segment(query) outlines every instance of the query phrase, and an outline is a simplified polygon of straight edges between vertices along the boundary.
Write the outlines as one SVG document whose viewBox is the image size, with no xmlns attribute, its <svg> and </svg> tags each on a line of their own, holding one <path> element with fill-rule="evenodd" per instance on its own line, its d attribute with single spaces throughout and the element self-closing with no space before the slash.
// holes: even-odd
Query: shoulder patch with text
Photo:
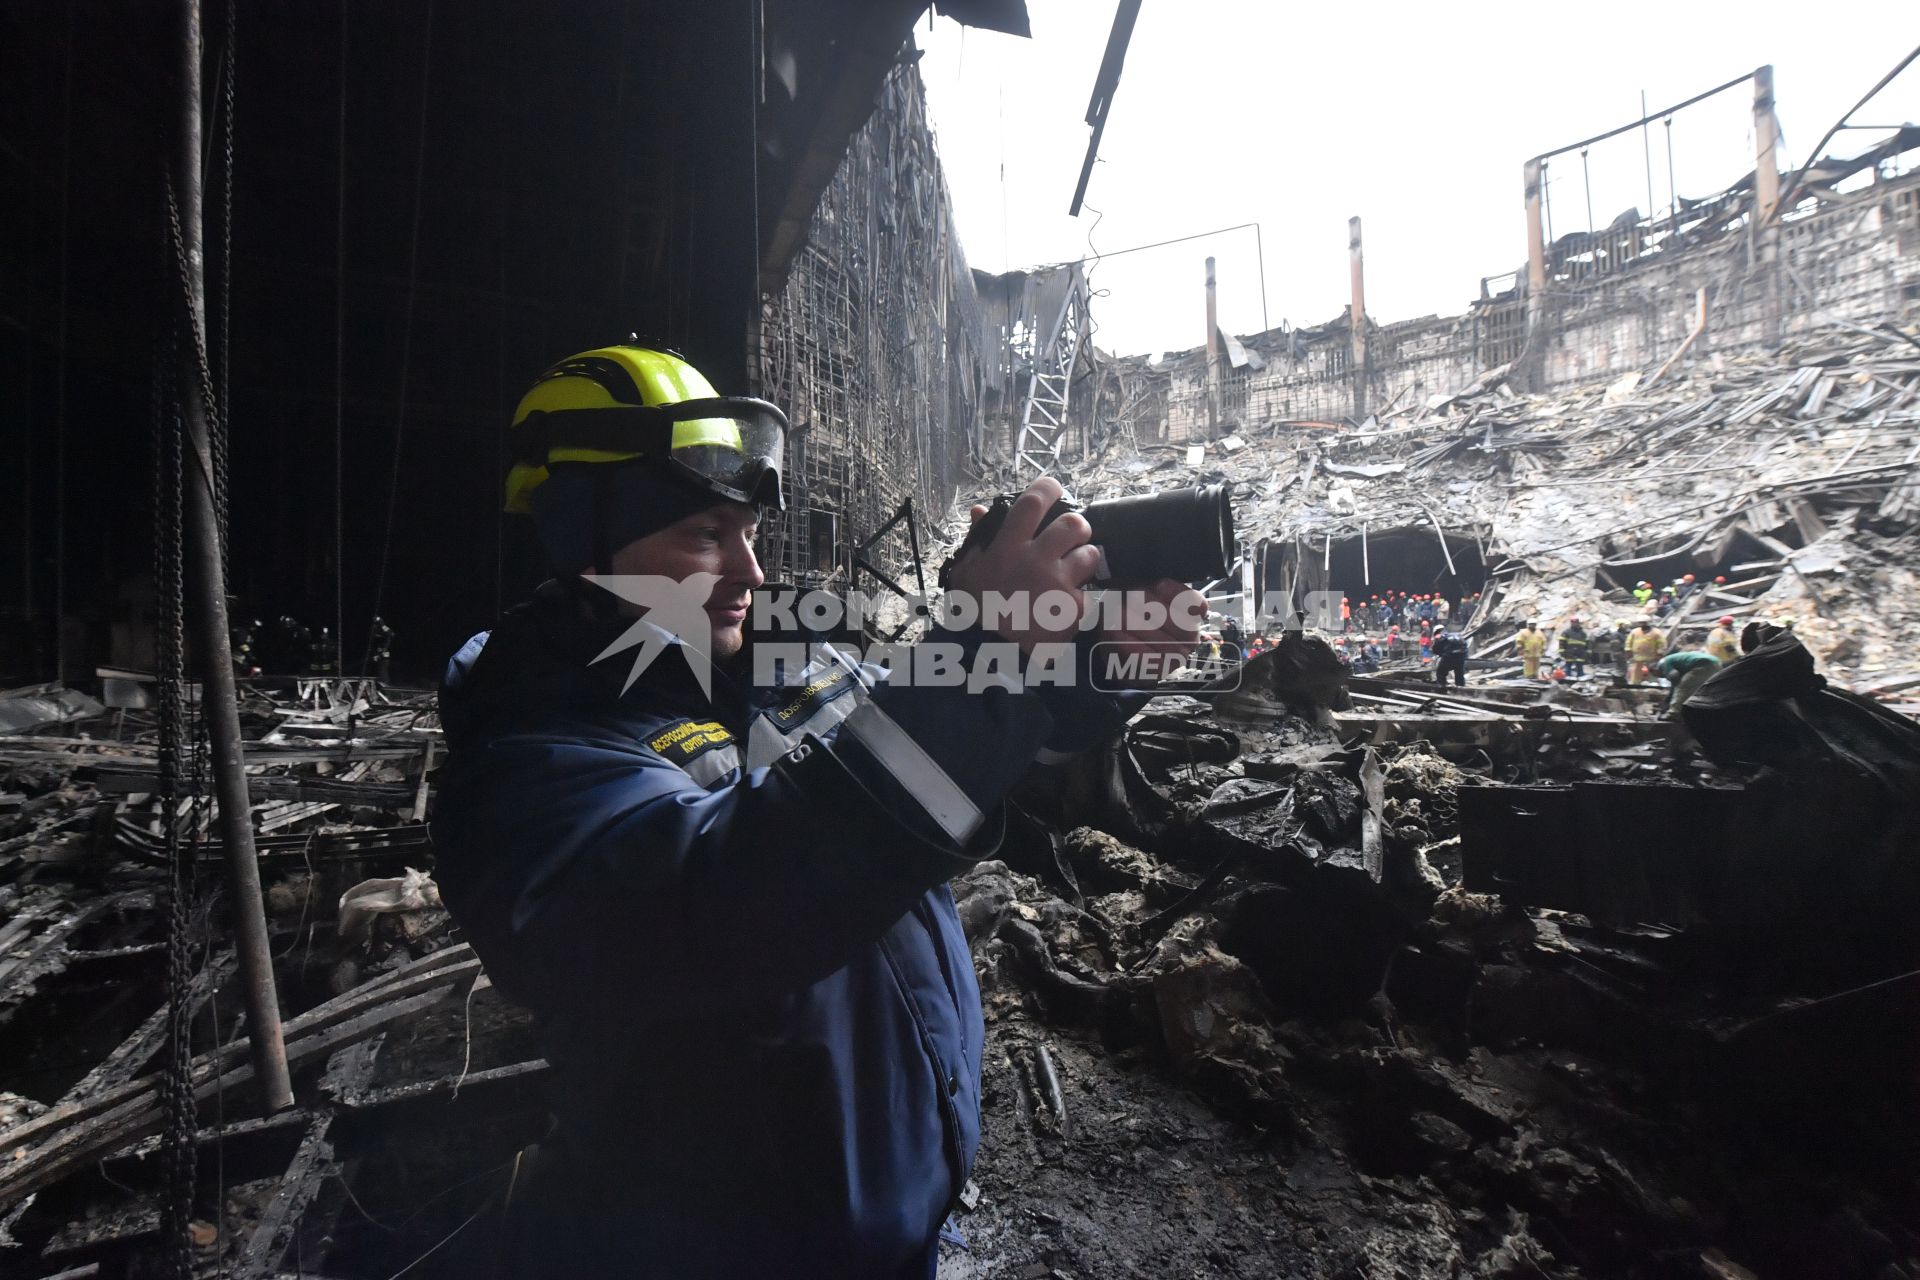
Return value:
<svg viewBox="0 0 1920 1280">
<path fill-rule="evenodd" d="M 815 709 L 854 687 L 846 669 L 840 668 L 823 674 L 802 687 L 792 690 L 788 700 L 770 711 L 771 718 L 780 728 L 790 728 L 808 718 Z"/>
<path fill-rule="evenodd" d="M 685 719 L 672 723 L 650 736 L 646 742 L 650 749 L 677 764 L 683 765 L 707 752 L 732 743 L 733 735 L 717 721 Z"/>
</svg>

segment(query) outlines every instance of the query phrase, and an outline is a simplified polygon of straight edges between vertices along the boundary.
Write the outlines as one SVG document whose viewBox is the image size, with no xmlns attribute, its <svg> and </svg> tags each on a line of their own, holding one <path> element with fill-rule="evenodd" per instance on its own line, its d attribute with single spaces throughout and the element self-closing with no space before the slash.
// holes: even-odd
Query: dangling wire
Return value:
<svg viewBox="0 0 1920 1280">
<path fill-rule="evenodd" d="M 236 31 L 238 0 L 226 0 L 225 48 L 222 63 L 222 185 L 220 274 L 217 293 L 218 337 L 218 414 L 209 411 L 208 427 L 214 486 L 212 495 L 221 554 L 220 565 L 223 577 L 228 573 L 230 399 L 229 395 L 231 298 L 233 271 L 232 238 L 235 138 Z"/>
<path fill-rule="evenodd" d="M 413 189 L 406 303 L 400 353 L 400 373 L 385 520 L 363 675 L 374 674 L 374 658 L 388 573 L 394 520 L 397 506 L 401 459 L 404 447 L 408 389 L 414 327 L 419 243 L 432 64 L 434 3 L 428 0 L 425 12 L 425 34 Z"/>
<path fill-rule="evenodd" d="M 1587 221 L 1587 233 L 1590 274 L 1598 274 L 1600 261 L 1599 249 L 1595 238 L 1595 232 L 1591 198 L 1591 181 L 1587 148 L 1581 148 L 1581 154 L 1583 173 L 1583 182 Z"/>
<path fill-rule="evenodd" d="M 189 946 L 191 877 L 190 852 L 182 849 L 178 816 L 183 729 L 184 636 L 182 528 L 183 522 L 182 425 L 168 375 L 177 356 L 177 330 L 169 325 L 169 335 L 156 349 L 151 395 L 153 474 L 155 667 L 158 698 L 157 807 L 167 871 L 163 892 L 167 931 L 167 1064 L 163 1088 L 166 1113 L 165 1146 L 166 1193 L 163 1226 L 169 1267 L 178 1280 L 191 1280 L 194 1259 L 190 1234 L 195 1176 L 194 1120 L 188 990 L 191 980 Z"/>
<path fill-rule="evenodd" d="M 1670 235 L 1678 235 L 1678 208 L 1673 145 L 1673 117 L 1669 116 L 1664 121 L 1666 132 L 1666 147 L 1669 175 Z"/>
<path fill-rule="evenodd" d="M 345 214 L 346 210 L 347 82 L 349 42 L 348 2 L 343 0 L 340 5 L 340 45 L 337 81 L 336 233 L 335 242 L 336 274 L 333 467 L 334 473 L 335 673 L 345 677 L 344 648 L 346 630 L 344 603 L 344 351 L 346 284 Z"/>
</svg>

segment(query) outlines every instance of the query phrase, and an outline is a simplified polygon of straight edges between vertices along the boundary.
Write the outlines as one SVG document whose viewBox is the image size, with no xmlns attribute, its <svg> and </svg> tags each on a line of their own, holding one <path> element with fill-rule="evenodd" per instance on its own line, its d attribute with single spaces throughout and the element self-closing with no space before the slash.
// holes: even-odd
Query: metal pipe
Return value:
<svg viewBox="0 0 1920 1280">
<path fill-rule="evenodd" d="M 1363 585 L 1370 586 L 1370 565 L 1368 541 L 1368 528 L 1367 523 L 1363 521 L 1361 533 L 1363 564 Z"/>
<path fill-rule="evenodd" d="M 1350 353 L 1354 376 L 1354 419 L 1364 417 L 1367 386 L 1367 337 L 1365 328 L 1364 275 L 1361 219 L 1356 215 L 1349 220 L 1350 286 Z"/>
<path fill-rule="evenodd" d="M 1042 1094 L 1054 1119 L 1057 1136 L 1064 1139 L 1068 1136 L 1068 1118 L 1063 1092 L 1050 1054 L 1044 1044 L 1035 1044 L 1034 1050 Z"/>
<path fill-rule="evenodd" d="M 1642 117 L 1641 128 L 1643 136 L 1643 160 L 1645 168 L 1647 199 L 1647 209 L 1644 215 L 1644 221 L 1650 224 L 1655 216 L 1653 205 L 1654 196 L 1651 163 L 1649 122 L 1646 115 L 1646 94 L 1644 88 L 1641 92 Z"/>
<path fill-rule="evenodd" d="M 1595 238 L 1595 232 L 1591 194 L 1591 184 L 1588 151 L 1583 149 L 1581 155 L 1583 170 L 1583 188 L 1587 220 L 1588 248 L 1590 259 L 1590 274 L 1599 274 L 1600 266 L 1600 254 Z"/>
<path fill-rule="evenodd" d="M 1263 241 L 1259 222 L 1252 223 L 1256 236 L 1256 245 L 1257 265 L 1260 276 L 1260 291 L 1262 311 L 1262 332 L 1271 330 L 1267 307 Z"/>
<path fill-rule="evenodd" d="M 1218 434 L 1221 406 L 1221 382 L 1216 283 L 1216 259 L 1210 256 L 1205 259 L 1206 313 L 1207 392 L 1209 436 Z"/>
<path fill-rule="evenodd" d="M 201 376 L 206 334 L 202 216 L 201 129 L 201 26 L 198 0 L 181 0 L 180 112 L 174 185 L 178 196 L 190 330 L 181 344 L 178 376 L 188 452 L 182 480 L 187 521 L 187 605 L 193 645 L 204 669 L 202 706 L 212 743 L 210 766 L 217 796 L 253 1066 L 267 1112 L 283 1111 L 294 1103 L 266 928 L 243 753 L 225 599 L 225 572 L 215 509 L 207 412 Z"/>
<path fill-rule="evenodd" d="M 1670 218 L 1670 235 L 1677 235 L 1678 227 L 1678 209 L 1672 134 L 1673 119 L 1669 116 L 1664 122 L 1666 130 L 1666 149 L 1669 174 Z"/>
<path fill-rule="evenodd" d="M 1642 385 L 1649 388 L 1662 377 L 1690 348 L 1706 329 L 1708 317 L 1707 292 L 1704 286 L 1697 289 L 1697 305 L 1695 322 L 1685 339 L 1663 365 Z"/>
<path fill-rule="evenodd" d="M 1446 535 L 1435 514 L 1423 506 L 1422 508 L 1428 516 L 1435 529 L 1448 567 L 1449 573 L 1457 577 L 1457 570 L 1448 546 Z"/>
</svg>

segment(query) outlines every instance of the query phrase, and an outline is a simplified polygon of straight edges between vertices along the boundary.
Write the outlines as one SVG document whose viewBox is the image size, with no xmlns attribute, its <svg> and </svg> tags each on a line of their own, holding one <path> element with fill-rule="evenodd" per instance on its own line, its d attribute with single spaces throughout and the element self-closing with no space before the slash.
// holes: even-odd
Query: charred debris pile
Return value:
<svg viewBox="0 0 1920 1280">
<path fill-rule="evenodd" d="M 1716 619 L 1794 621 L 1828 677 L 1866 692 L 1893 694 L 1920 686 L 1920 574 L 1914 523 L 1920 514 L 1920 323 L 1817 325 L 1785 340 L 1778 352 L 1698 355 L 1612 380 L 1524 395 L 1512 365 L 1490 370 L 1461 391 L 1421 397 L 1413 388 L 1363 423 L 1226 422 L 1213 440 L 1158 444 L 1117 429 L 1068 478 L 1086 500 L 1191 483 L 1231 482 L 1240 532 L 1253 545 L 1262 593 L 1342 592 L 1358 602 L 1387 589 L 1480 598 L 1466 618 L 1476 659 L 1511 658 L 1511 634 L 1530 618 L 1553 634 L 1573 615 L 1598 634 L 1639 615 L 1630 592 L 1641 579 L 1659 588 L 1688 573 L 1705 585 L 1681 615 L 1661 619 L 1672 643 L 1696 644 Z"/>
<path fill-rule="evenodd" d="M 1357 697 L 1420 703 L 1412 681 L 1350 679 L 1324 640 L 1299 635 L 1249 662 L 1234 692 L 1156 699 L 1112 750 L 1050 772 L 1021 797 L 1001 854 L 954 885 L 988 1001 L 987 1140 L 943 1276 L 1917 1276 L 1914 1039 L 1920 728 L 1877 703 L 1821 685 L 1795 637 L 1772 631 L 1762 647 L 1688 705 L 1684 727 L 1649 718 L 1629 695 L 1556 690 L 1481 717 L 1482 730 L 1424 737 L 1355 721 Z M 439 740 L 427 699 L 319 681 L 248 705 L 255 810 L 298 1106 L 263 1117 L 250 1087 L 220 899 L 209 875 L 193 964 L 199 1263 L 205 1275 L 380 1277 L 454 1237 L 418 1274 L 460 1274 L 481 1254 L 517 1152 L 541 1133 L 544 1065 L 525 1017 L 495 993 L 438 906 L 421 826 Z M 157 1246 L 166 1070 L 151 735 L 140 711 L 104 712 L 67 698 L 0 743 L 0 893 L 4 898 L 0 1263 L 8 1275 L 134 1275 Z"/>
<path fill-rule="evenodd" d="M 1804 337 L 1779 361 L 1733 359 L 1546 397 L 1512 393 L 1499 371 L 1466 392 L 1342 431 L 1274 425 L 1177 452 L 1114 443 L 1074 479 L 1085 497 L 1201 480 L 1230 480 L 1271 591 L 1311 587 L 1351 537 L 1370 540 L 1359 565 L 1391 573 L 1414 533 L 1486 572 L 1468 625 L 1479 661 L 1470 687 L 1442 692 L 1414 671 L 1352 676 L 1324 635 L 1294 633 L 1244 665 L 1235 688 L 1154 699 L 1113 749 L 1045 772 L 1019 799 L 1000 855 L 955 883 L 988 1004 L 987 1139 L 943 1277 L 1360 1276 L 1920 1277 L 1920 1091 L 1911 1068 L 1920 1046 L 1920 728 L 1891 705 L 1920 681 L 1912 647 L 1915 423 L 1920 422 L 1920 342 L 1903 330 L 1846 328 Z M 476 1275 L 520 1151 L 543 1132 L 546 1068 L 526 1016 L 499 996 L 439 905 L 425 823 L 441 741 L 431 695 L 326 679 L 256 683 L 244 700 L 251 795 L 297 1106 L 263 1116 L 248 1064 L 210 806 L 157 807 L 164 762 L 141 689 L 114 674 L 99 701 L 49 686 L 0 697 L 0 1274 L 34 1277 L 143 1275 L 159 1251 L 168 1089 L 190 1089 L 198 1121 L 193 1222 L 201 1274 L 382 1279 L 417 1258 L 416 1275 Z M 1668 720 L 1654 691 L 1600 678 L 1555 685 L 1504 680 L 1500 647 L 1520 620 L 1630 613 L 1633 581 L 1728 577 L 1667 623 L 1682 642 L 1704 612 L 1750 622 L 1751 651 Z M 167 1072 L 165 824 L 197 849 L 189 1080 Z"/>
</svg>

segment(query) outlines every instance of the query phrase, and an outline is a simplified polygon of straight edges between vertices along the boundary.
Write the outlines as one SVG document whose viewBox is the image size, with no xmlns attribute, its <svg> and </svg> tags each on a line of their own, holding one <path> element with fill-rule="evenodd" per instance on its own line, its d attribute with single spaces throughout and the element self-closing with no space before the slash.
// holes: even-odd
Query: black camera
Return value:
<svg viewBox="0 0 1920 1280">
<path fill-rule="evenodd" d="M 1066 512 L 1080 512 L 1092 526 L 1092 543 L 1103 552 L 1095 583 L 1106 586 L 1143 586 L 1167 578 L 1190 584 L 1211 582 L 1227 575 L 1235 548 L 1233 514 L 1226 484 L 1213 485 L 1105 500 L 1083 505 L 1063 498 L 1041 519 L 1041 529 Z M 992 500 L 988 514 L 974 525 L 959 548 L 940 570 L 939 583 L 946 589 L 952 566 L 970 549 L 987 547 L 997 534 L 1018 494 L 1002 494 Z"/>
</svg>

